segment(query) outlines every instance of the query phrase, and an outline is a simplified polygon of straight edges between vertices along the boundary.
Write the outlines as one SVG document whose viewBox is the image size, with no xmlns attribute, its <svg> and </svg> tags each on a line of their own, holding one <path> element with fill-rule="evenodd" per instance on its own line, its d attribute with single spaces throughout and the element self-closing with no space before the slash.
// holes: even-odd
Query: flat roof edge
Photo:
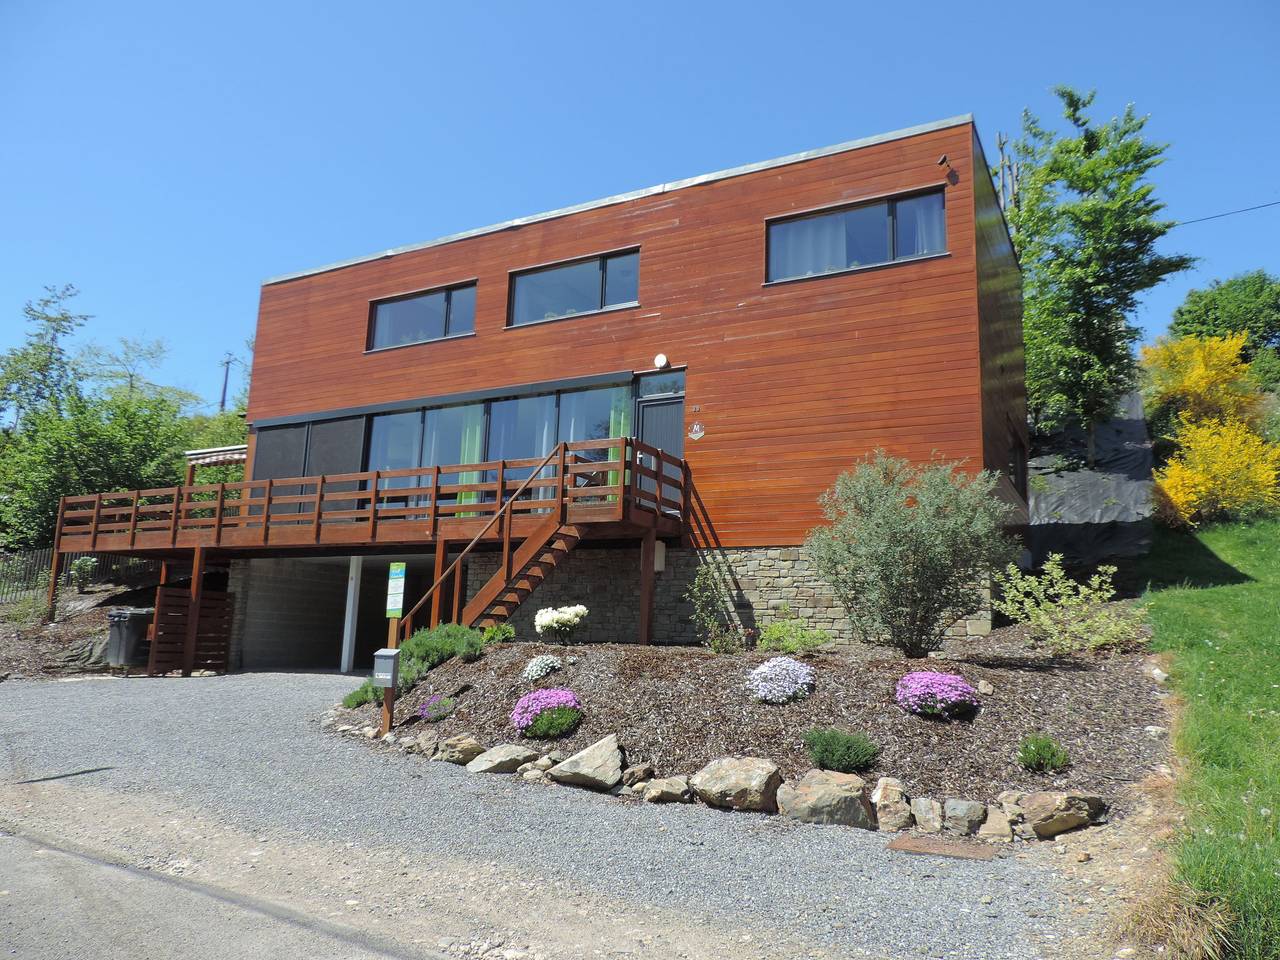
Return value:
<svg viewBox="0 0 1280 960">
<path fill-rule="evenodd" d="M 474 237 L 498 232 L 633 200 L 845 152 L 974 122 L 973 114 L 969 113 L 944 119 L 768 160 L 761 161 L 657 185 L 453 234 L 427 241 L 393 248 L 371 254 L 346 259 L 315 268 L 274 276 L 263 281 L 262 285 L 267 286 L 447 244 Z"/>
</svg>

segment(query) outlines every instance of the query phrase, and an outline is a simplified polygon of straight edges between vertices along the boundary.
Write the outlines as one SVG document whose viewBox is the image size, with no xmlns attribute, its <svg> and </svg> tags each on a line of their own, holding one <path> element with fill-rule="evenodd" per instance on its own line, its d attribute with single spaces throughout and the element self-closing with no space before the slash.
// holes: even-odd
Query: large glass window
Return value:
<svg viewBox="0 0 1280 960">
<path fill-rule="evenodd" d="M 369 345 L 370 350 L 424 342 L 474 332 L 475 298 L 475 284 L 462 286 L 375 303 L 373 307 Z"/>
<path fill-rule="evenodd" d="M 609 307 L 636 303 L 638 298 L 638 250 L 531 271 L 513 276 L 510 324 L 516 326 L 596 311 Z"/>
<path fill-rule="evenodd" d="M 940 191 L 858 206 L 837 211 L 769 223 L 767 278 L 772 281 L 818 275 L 942 252 L 946 251 L 944 198 Z"/>
<path fill-rule="evenodd" d="M 370 418 L 368 452 L 366 459 L 366 470 L 381 471 L 407 469 L 417 467 L 421 464 L 422 430 L 423 414 L 421 410 L 407 412 L 376 415 Z M 416 487 L 420 485 L 420 477 L 410 476 L 379 478 L 378 489 L 383 490 Z M 383 501 L 394 505 L 407 505 L 407 500 L 402 499 L 398 501 Z"/>
</svg>

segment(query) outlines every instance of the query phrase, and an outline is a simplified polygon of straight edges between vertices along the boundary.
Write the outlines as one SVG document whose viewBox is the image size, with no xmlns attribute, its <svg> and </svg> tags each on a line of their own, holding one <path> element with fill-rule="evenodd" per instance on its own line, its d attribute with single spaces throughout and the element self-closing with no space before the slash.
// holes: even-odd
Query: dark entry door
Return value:
<svg viewBox="0 0 1280 960">
<path fill-rule="evenodd" d="M 671 455 L 682 458 L 684 442 L 684 397 L 639 400 L 638 407 L 638 439 Z M 675 469 L 658 461 L 653 456 L 644 456 L 642 460 L 645 466 L 672 480 L 678 480 Z M 654 493 L 658 486 L 650 477 L 642 477 L 640 485 L 642 492 Z M 664 490 L 664 496 L 678 501 L 678 487 L 669 487 Z"/>
</svg>

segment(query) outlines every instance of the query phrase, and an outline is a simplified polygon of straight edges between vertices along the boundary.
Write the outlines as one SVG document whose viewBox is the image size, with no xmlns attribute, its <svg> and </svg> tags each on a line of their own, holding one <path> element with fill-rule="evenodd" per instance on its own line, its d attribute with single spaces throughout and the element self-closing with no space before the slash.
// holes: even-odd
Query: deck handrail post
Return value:
<svg viewBox="0 0 1280 960">
<path fill-rule="evenodd" d="M 225 481 L 218 483 L 217 495 L 215 509 L 214 540 L 215 544 L 220 544 L 224 509 Z"/>
<path fill-rule="evenodd" d="M 377 524 L 377 509 L 379 494 L 378 488 L 379 476 L 380 471 L 376 470 L 372 472 L 370 488 L 370 493 L 369 508 L 370 512 L 369 525 L 369 539 L 371 543 L 376 540 Z"/>
<path fill-rule="evenodd" d="M 264 545 L 268 543 L 268 530 L 270 519 L 270 515 L 271 499 L 273 487 L 273 480 L 268 477 L 264 491 L 264 500 L 262 530 L 262 542 Z"/>
<path fill-rule="evenodd" d="M 176 538 L 178 529 L 179 513 L 181 508 L 183 487 L 179 486 L 174 488 L 173 503 L 172 503 L 170 523 L 171 546 L 176 544 Z"/>
<path fill-rule="evenodd" d="M 559 445 L 557 460 L 557 471 L 558 475 L 557 488 L 557 517 L 560 524 L 565 522 L 567 515 L 566 490 L 565 478 L 567 449 L 566 443 L 562 441 Z"/>
<path fill-rule="evenodd" d="M 95 494 L 94 510 L 92 518 L 91 535 L 91 551 L 96 550 L 96 546 L 101 509 L 102 499 L 102 493 Z"/>
<path fill-rule="evenodd" d="M 135 546 L 140 500 L 140 490 L 133 491 L 129 533 L 129 547 Z"/>
<path fill-rule="evenodd" d="M 505 578 L 510 579 L 510 549 L 512 512 L 508 508 L 508 504 L 504 502 L 505 484 L 506 460 L 502 458 L 499 462 L 497 489 L 497 500 L 499 512 L 503 515 L 499 521 L 502 537 L 502 554 L 501 567 Z"/>
<path fill-rule="evenodd" d="M 439 513 L 440 483 L 441 470 L 438 464 L 433 467 L 429 521 L 431 541 L 435 541 L 438 535 Z"/>
<path fill-rule="evenodd" d="M 321 474 L 317 480 L 313 514 L 313 542 L 319 543 L 321 535 L 321 514 L 323 499 L 323 493 L 325 481 L 325 475 Z"/>
</svg>

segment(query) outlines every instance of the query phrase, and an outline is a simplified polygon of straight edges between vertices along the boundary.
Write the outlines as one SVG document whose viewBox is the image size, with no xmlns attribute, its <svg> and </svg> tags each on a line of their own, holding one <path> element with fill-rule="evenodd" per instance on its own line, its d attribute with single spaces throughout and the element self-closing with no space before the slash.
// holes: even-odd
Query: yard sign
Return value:
<svg viewBox="0 0 1280 960">
<path fill-rule="evenodd" d="M 389 568 L 389 573 L 386 612 L 388 618 L 400 618 L 403 611 L 403 604 L 406 564 L 402 562 L 392 562 Z"/>
</svg>

